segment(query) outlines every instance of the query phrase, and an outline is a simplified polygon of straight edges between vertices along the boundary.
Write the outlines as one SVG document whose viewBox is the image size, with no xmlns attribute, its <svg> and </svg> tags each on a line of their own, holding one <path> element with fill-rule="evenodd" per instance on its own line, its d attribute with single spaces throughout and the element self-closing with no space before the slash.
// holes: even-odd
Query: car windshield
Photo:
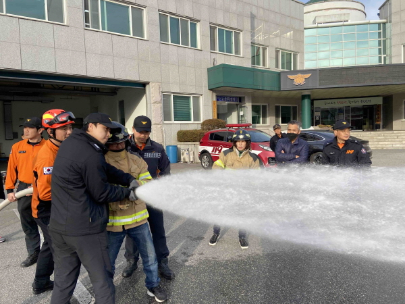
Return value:
<svg viewBox="0 0 405 304">
<path fill-rule="evenodd" d="M 254 142 L 269 142 L 271 138 L 271 136 L 264 132 L 259 130 L 249 130 L 247 131 L 251 136 L 251 141 Z"/>
</svg>

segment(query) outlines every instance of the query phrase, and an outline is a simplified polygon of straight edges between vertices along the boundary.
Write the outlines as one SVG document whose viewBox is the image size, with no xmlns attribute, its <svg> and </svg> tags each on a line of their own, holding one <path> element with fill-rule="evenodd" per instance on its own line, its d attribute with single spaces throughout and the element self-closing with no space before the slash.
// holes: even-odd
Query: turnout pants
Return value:
<svg viewBox="0 0 405 304">
<path fill-rule="evenodd" d="M 20 216 L 21 225 L 24 232 L 25 236 L 26 247 L 29 255 L 33 254 L 35 252 L 40 250 L 40 236 L 37 223 L 32 215 L 31 202 L 33 196 L 25 196 L 18 199 L 17 205 Z M 20 182 L 18 186 L 17 191 L 18 192 L 25 189 L 31 185 L 21 182 Z"/>
<path fill-rule="evenodd" d="M 147 208 L 149 215 L 148 221 L 152 235 L 153 241 L 158 263 L 163 259 L 168 257 L 170 252 L 167 246 L 165 233 L 163 211 L 154 207 L 147 205 Z M 132 260 L 139 261 L 139 252 L 135 243 L 132 238 L 126 237 L 125 244 L 125 252 L 124 257 L 128 260 L 134 259 Z"/>
<path fill-rule="evenodd" d="M 108 240 L 106 231 L 96 234 L 81 236 L 70 236 L 62 235 L 54 231 L 50 231 L 54 253 L 55 266 L 54 283 L 54 287 L 51 300 L 51 304 L 65 304 L 69 303 L 77 282 L 79 276 L 81 264 L 85 267 L 89 275 L 95 295 L 96 304 L 115 304 L 115 288 L 113 282 L 113 274 L 108 253 Z"/>
<path fill-rule="evenodd" d="M 33 287 L 36 288 L 42 288 L 47 285 L 54 270 L 54 263 L 53 254 L 52 241 L 49 233 L 48 228 L 50 217 L 43 217 L 41 218 L 36 218 L 35 220 L 41 229 L 43 233 L 44 239 L 37 261 L 35 277 Z"/>
</svg>

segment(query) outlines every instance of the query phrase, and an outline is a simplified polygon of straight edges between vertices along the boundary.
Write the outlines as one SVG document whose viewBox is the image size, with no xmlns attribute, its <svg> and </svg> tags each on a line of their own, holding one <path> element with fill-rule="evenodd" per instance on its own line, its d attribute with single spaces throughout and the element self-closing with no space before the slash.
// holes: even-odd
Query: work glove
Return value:
<svg viewBox="0 0 405 304">
<path fill-rule="evenodd" d="M 129 199 L 131 201 L 136 201 L 138 199 L 136 195 L 136 188 L 140 187 L 139 186 L 138 182 L 135 180 L 133 180 L 130 184 L 129 188 L 130 192 Z"/>
</svg>

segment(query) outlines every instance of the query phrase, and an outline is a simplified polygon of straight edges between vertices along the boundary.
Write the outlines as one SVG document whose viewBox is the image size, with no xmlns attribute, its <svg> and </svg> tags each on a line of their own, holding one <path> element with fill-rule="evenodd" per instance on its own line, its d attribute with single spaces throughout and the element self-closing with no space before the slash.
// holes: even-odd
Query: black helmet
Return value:
<svg viewBox="0 0 405 304">
<path fill-rule="evenodd" d="M 233 140 L 234 142 L 243 140 L 246 141 L 251 141 L 251 137 L 249 133 L 245 130 L 243 129 L 238 129 L 234 134 L 232 138 L 232 142 Z"/>
<path fill-rule="evenodd" d="M 114 128 L 111 128 L 110 131 L 111 136 L 110 137 L 107 142 L 107 144 L 121 143 L 129 139 L 129 135 L 125 127 L 121 124 L 117 122 L 113 121 L 112 122 L 113 126 L 114 124 Z"/>
</svg>

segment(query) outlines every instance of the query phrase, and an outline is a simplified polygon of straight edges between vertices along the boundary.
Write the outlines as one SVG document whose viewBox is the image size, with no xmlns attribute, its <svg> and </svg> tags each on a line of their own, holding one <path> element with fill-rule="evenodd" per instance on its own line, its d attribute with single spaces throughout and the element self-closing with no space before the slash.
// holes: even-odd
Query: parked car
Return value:
<svg viewBox="0 0 405 304">
<path fill-rule="evenodd" d="M 227 124 L 225 129 L 220 129 L 209 131 L 205 133 L 199 144 L 199 159 L 203 168 L 206 169 L 210 169 L 215 161 L 219 159 L 219 154 L 224 150 L 232 147 L 232 137 L 237 129 L 243 128 L 251 135 L 251 152 L 258 155 L 262 167 L 270 167 L 275 166 L 275 153 L 270 149 L 269 144 L 271 136 L 261 130 L 250 128 L 252 124 Z"/>
<path fill-rule="evenodd" d="M 333 140 L 334 136 L 333 131 L 329 131 L 327 130 L 323 131 L 319 130 L 302 130 L 300 136 L 300 137 L 308 142 L 309 146 L 309 159 L 310 163 L 321 164 L 323 147 L 326 142 Z M 369 141 L 363 140 L 353 136 L 351 136 L 350 139 L 354 139 L 360 142 L 364 147 L 371 159 L 372 155 L 372 151 L 369 145 Z"/>
</svg>

